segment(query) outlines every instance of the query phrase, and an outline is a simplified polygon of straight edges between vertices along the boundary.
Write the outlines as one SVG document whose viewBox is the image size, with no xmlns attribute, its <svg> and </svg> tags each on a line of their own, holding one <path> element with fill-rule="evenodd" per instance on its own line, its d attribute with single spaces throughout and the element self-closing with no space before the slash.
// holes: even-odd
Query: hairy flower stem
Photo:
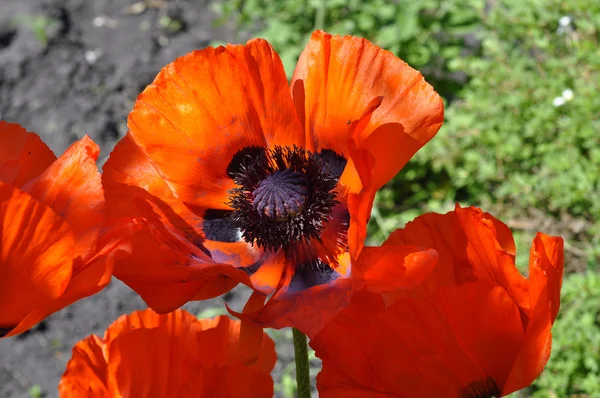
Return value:
<svg viewBox="0 0 600 398">
<path fill-rule="evenodd" d="M 311 398 L 311 390 L 309 370 L 308 348 L 306 335 L 295 328 L 293 328 L 293 340 L 295 356 L 296 371 L 296 375 L 298 398 Z"/>
</svg>

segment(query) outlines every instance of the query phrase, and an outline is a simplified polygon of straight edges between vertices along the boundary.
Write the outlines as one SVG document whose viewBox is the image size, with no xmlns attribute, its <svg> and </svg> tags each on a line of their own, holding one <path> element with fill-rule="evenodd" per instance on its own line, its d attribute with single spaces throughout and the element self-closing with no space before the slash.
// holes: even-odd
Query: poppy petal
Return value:
<svg viewBox="0 0 600 398">
<path fill-rule="evenodd" d="M 422 283 L 435 268 L 439 257 L 435 250 L 414 246 L 398 246 L 389 245 L 380 247 L 365 247 L 357 261 L 353 266 L 353 274 L 355 281 L 363 283 L 368 291 L 379 293 L 391 292 L 398 289 L 410 289 Z"/>
<path fill-rule="evenodd" d="M 256 362 L 261 352 L 260 348 L 262 344 L 263 332 L 262 328 L 254 324 L 247 322 L 241 322 L 240 328 L 237 334 L 240 336 L 237 353 L 239 363 L 247 364 L 249 365 Z M 244 307 L 244 312 L 253 312 L 264 305 L 264 295 L 256 292 L 253 292 Z M 230 318 L 223 318 L 228 320 Z"/>
<path fill-rule="evenodd" d="M 107 212 L 110 218 L 141 217 L 158 220 L 164 225 L 182 232 L 187 236 L 190 241 L 202 243 L 202 233 L 198 226 L 201 224 L 201 218 L 189 209 L 175 197 L 168 186 L 141 149 L 133 140 L 130 132 L 115 145 L 115 147 L 109 158 L 103 167 L 102 182 L 106 194 Z"/>
<path fill-rule="evenodd" d="M 254 347 L 250 347 L 243 342 L 244 327 L 249 326 L 237 321 L 232 321 L 228 317 L 222 316 L 211 320 L 200 320 L 206 329 L 198 337 L 199 350 L 197 355 L 202 358 L 203 366 L 208 369 L 215 369 L 204 380 L 204 396 L 209 396 L 211 391 L 218 390 L 221 396 L 228 397 L 245 397 L 249 396 L 264 397 L 273 397 L 273 381 L 269 374 L 276 364 L 275 344 L 261 329 L 256 328 L 255 332 L 260 333 L 260 339 L 253 338 Z M 251 352 L 252 360 L 249 364 L 249 352 Z M 235 379 L 235 383 L 227 382 Z"/>
<path fill-rule="evenodd" d="M 564 260 L 563 239 L 559 237 L 553 237 L 538 233 L 532 244 L 530 259 L 531 300 L 532 307 L 530 316 L 521 350 L 513 366 L 508 380 L 501 393 L 508 394 L 530 385 L 540 374 L 549 358 L 552 339 L 551 328 L 556 318 L 560 304 L 560 292 L 564 267 Z"/>
<path fill-rule="evenodd" d="M 318 378 L 318 389 L 323 396 L 328 396 L 327 391 L 342 386 L 349 390 L 353 387 L 358 391 L 366 390 L 398 396 L 470 396 L 465 393 L 481 380 L 486 380 L 490 374 L 499 385 L 506 380 L 506 365 L 518 350 L 523 333 L 518 308 L 502 288 L 494 285 L 488 280 L 463 285 L 441 288 L 437 294 L 420 299 L 408 297 L 386 308 L 381 296 L 365 293 L 356 294 L 349 308 L 343 310 L 310 342 L 317 356 L 323 360 L 323 369 Z"/>
<path fill-rule="evenodd" d="M 285 253 L 281 250 L 264 258 L 262 261 L 251 268 L 246 269 L 250 274 L 250 278 L 253 288 L 264 294 L 272 294 L 282 283 L 290 269 L 293 265 L 286 258 Z"/>
<path fill-rule="evenodd" d="M 302 292 L 290 293 L 285 289 L 278 289 L 264 306 L 255 312 L 239 313 L 228 308 L 229 312 L 243 321 L 251 322 L 260 326 L 278 329 L 294 326 L 310 338 L 314 336 L 343 308 L 348 305 L 352 296 L 352 285 L 349 278 L 340 278 L 327 285 L 318 285 Z"/>
<path fill-rule="evenodd" d="M 417 245 L 434 249 L 440 253 L 440 262 L 431 275 L 420 288 L 424 292 L 434 292 L 438 287 L 459 284 L 479 278 L 488 278 L 504 287 L 518 304 L 521 309 L 525 311 L 529 308 L 529 281 L 520 274 L 514 263 L 514 241 L 507 236 L 511 233 L 506 226 L 488 213 L 484 213 L 475 207 L 463 208 L 457 205 L 455 210 L 446 214 L 429 213 L 418 217 L 403 228 L 393 232 L 383 245 Z"/>
<path fill-rule="evenodd" d="M 469 262 L 466 251 L 467 243 L 467 238 L 460 225 L 455 212 L 444 214 L 430 213 L 422 215 L 407 223 L 404 228 L 395 230 L 383 244 L 384 246 L 417 245 L 434 249 L 439 255 L 438 265 L 433 270 L 426 280 L 418 289 L 424 292 L 432 293 L 440 287 L 464 283 L 474 278 L 472 267 Z"/>
<path fill-rule="evenodd" d="M 242 364 L 268 374 L 275 367 L 276 359 L 274 342 L 264 334 L 263 330 L 247 323 L 238 321 L 232 321 L 229 317 L 221 316 L 216 318 L 199 320 L 208 335 L 212 333 L 214 337 L 199 341 L 200 347 L 200 354 L 206 367 L 213 368 L 230 364 Z M 252 310 L 263 304 L 260 294 L 254 292 L 244 310 Z M 244 335 L 246 327 L 251 327 L 252 336 L 248 339 Z"/>
<path fill-rule="evenodd" d="M 40 138 L 37 134 L 28 132 L 19 125 L 5 122 L 0 120 L 0 180 L 18 187 L 20 187 L 28 181 L 38 176 L 57 159 L 50 149 Z"/>
<path fill-rule="evenodd" d="M 202 397 L 198 390 L 202 383 L 202 378 L 195 366 L 196 359 L 194 353 L 193 346 L 183 344 L 196 334 L 191 332 L 182 325 L 175 324 L 172 331 L 162 327 L 134 329 L 120 335 L 111 341 L 108 347 L 108 365 L 107 370 L 112 390 L 117 394 L 113 396 L 138 397 Z"/>
<path fill-rule="evenodd" d="M 283 67 L 279 58 L 270 45 L 265 40 L 255 39 L 244 45 L 232 45 L 192 52 L 178 59 L 161 70 L 153 83 L 139 96 L 128 122 L 133 137 L 180 200 L 194 207 L 220 209 L 227 210 L 227 191 L 234 187 L 233 182 L 227 173 L 227 168 L 236 153 L 249 147 L 267 147 L 278 145 L 304 145 L 304 135 L 297 119 Z"/>
<path fill-rule="evenodd" d="M 109 327 L 103 340 L 92 336 L 76 345 L 59 386 L 60 396 L 79 397 L 123 397 L 128 396 L 144 398 L 159 397 L 243 397 L 247 396 L 268 397 L 273 396 L 273 381 L 270 375 L 276 361 L 273 341 L 263 333 L 263 340 L 258 349 L 260 353 L 256 362 L 247 366 L 238 362 L 241 347 L 238 343 L 240 331 L 240 323 L 224 317 L 199 321 L 192 315 L 184 311 L 177 311 L 160 316 L 149 309 L 122 316 Z"/>
<path fill-rule="evenodd" d="M 128 234 L 130 241 L 129 252 L 121 252 L 115 260 L 114 275 L 136 291 L 149 306 L 159 313 L 166 313 L 178 308 L 194 297 L 211 298 L 222 294 L 231 289 L 240 282 L 250 284 L 247 274 L 243 271 L 226 264 L 215 263 L 199 248 L 191 244 L 184 238 L 158 225 L 149 223 L 139 218 L 130 225 L 131 230 Z"/>
<path fill-rule="evenodd" d="M 66 370 L 59 384 L 58 390 L 61 397 L 72 396 L 83 396 L 81 395 L 71 395 L 74 391 L 82 392 L 86 391 L 86 397 L 93 398 L 109 398 L 113 397 L 107 387 L 108 375 L 107 377 L 106 361 L 103 354 L 103 341 L 94 335 L 92 335 L 74 345 L 72 353 L 72 358 L 67 364 Z"/>
<path fill-rule="evenodd" d="M 0 279 L 2 287 L 0 289 L 0 306 L 3 310 L 0 320 L 0 327 L 13 329 L 32 311 L 40 306 L 47 306 L 63 294 L 71 278 L 75 236 L 70 226 L 50 209 L 19 189 L 0 181 L 0 265 Z M 15 334 L 14 330 L 9 335 Z"/>
<path fill-rule="evenodd" d="M 529 266 L 529 272 L 531 283 L 531 299 L 532 307 L 541 304 L 550 306 L 550 315 L 552 323 L 556 319 L 560 305 L 560 291 L 562 286 L 562 282 L 564 269 L 564 240 L 560 237 L 549 236 L 539 232 L 534 239 L 531 250 Z M 547 289 L 548 298 L 549 302 L 544 302 L 539 298 L 543 289 Z"/>
<path fill-rule="evenodd" d="M 519 272 L 514 263 L 514 252 L 508 254 L 498 241 L 496 227 L 497 223 L 492 216 L 474 207 L 462 208 L 457 204 L 455 211 L 461 228 L 464 232 L 468 242 L 466 248 L 467 256 L 477 278 L 489 278 L 505 288 L 509 294 L 522 310 L 528 312 L 530 307 L 529 288 L 529 281 Z M 501 237 L 507 232 L 503 231 Z"/>
<path fill-rule="evenodd" d="M 422 75 L 389 52 L 382 49 L 361 38 L 346 36 L 333 36 L 320 30 L 313 33 L 307 46 L 301 55 L 291 83 L 293 93 L 303 93 L 303 98 L 294 98 L 297 110 L 309 139 L 313 140 L 315 150 L 332 149 L 338 153 L 348 155 L 348 122 L 358 120 L 375 98 L 383 97 L 368 123 L 358 137 L 361 142 L 379 127 L 389 123 L 397 123 L 403 128 L 398 134 L 406 134 L 423 145 L 437 132 L 443 120 L 443 104 L 441 98 L 423 79 Z M 374 154 L 397 153 L 398 147 L 385 145 Z M 303 86 L 303 90 L 296 86 Z"/>
<path fill-rule="evenodd" d="M 250 274 L 254 273 L 271 255 L 271 254 L 253 245 L 246 242 L 240 242 L 228 243 L 206 240 L 204 243 L 204 247 L 210 252 L 210 256 L 215 262 L 232 264 L 233 265 L 240 268 L 246 268 L 246 271 Z"/>
<path fill-rule="evenodd" d="M 111 279 L 113 271 L 113 251 L 120 242 L 116 242 L 111 246 L 106 248 L 100 252 L 96 253 L 94 257 L 89 259 L 84 263 L 80 257 L 73 260 L 73 269 L 69 283 L 61 296 L 41 307 L 37 306 L 23 320 L 19 325 L 12 330 L 11 335 L 19 334 L 27 330 L 47 317 L 52 314 L 82 298 L 90 296 L 98 292 L 108 285 Z"/>
<path fill-rule="evenodd" d="M 38 200 L 51 208 L 71 225 L 77 236 L 77 249 L 76 256 L 86 253 L 96 238 L 100 227 L 104 221 L 104 194 L 102 188 L 100 174 L 95 163 L 99 154 L 99 147 L 86 135 L 85 137 L 75 143 L 37 178 L 26 184 L 23 188 Z"/>
</svg>

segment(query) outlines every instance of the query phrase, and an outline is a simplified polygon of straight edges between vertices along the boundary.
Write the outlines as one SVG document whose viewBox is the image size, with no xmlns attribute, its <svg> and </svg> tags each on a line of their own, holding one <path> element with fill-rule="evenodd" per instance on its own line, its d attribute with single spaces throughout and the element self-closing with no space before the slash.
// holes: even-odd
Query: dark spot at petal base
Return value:
<svg viewBox="0 0 600 398">
<path fill-rule="evenodd" d="M 251 276 L 258 271 L 261 266 L 265 261 L 266 258 L 261 258 L 251 265 L 247 267 L 241 268 L 249 275 L 247 276 Z"/>
<path fill-rule="evenodd" d="M 16 326 L 17 325 L 10 327 L 0 327 L 0 338 L 4 337 L 12 331 Z"/>
<path fill-rule="evenodd" d="M 202 229 L 205 235 L 206 239 L 216 241 L 229 243 L 238 242 L 240 239 L 240 231 L 231 217 L 230 218 L 232 211 L 224 210 L 209 209 L 204 212 L 203 219 Z"/>
<path fill-rule="evenodd" d="M 336 180 L 339 180 L 347 163 L 346 159 L 332 150 L 324 149 L 317 155 L 320 160 L 324 161 L 329 172 Z"/>
<path fill-rule="evenodd" d="M 234 178 L 236 174 L 241 171 L 241 167 L 244 162 L 247 158 L 253 159 L 259 157 L 266 157 L 266 149 L 262 147 L 254 146 L 250 146 L 252 147 L 247 147 L 241 150 L 234 155 L 231 161 L 226 170 L 229 177 Z"/>
<path fill-rule="evenodd" d="M 468 386 L 460 391 L 459 397 L 464 398 L 487 398 L 500 397 L 501 392 L 496 383 L 490 376 L 484 380 L 479 380 L 472 383 Z"/>
<path fill-rule="evenodd" d="M 312 287 L 329 283 L 341 276 L 328 265 L 317 259 L 296 265 L 295 273 L 290 282 L 288 290 L 291 293 L 302 291 Z"/>
</svg>

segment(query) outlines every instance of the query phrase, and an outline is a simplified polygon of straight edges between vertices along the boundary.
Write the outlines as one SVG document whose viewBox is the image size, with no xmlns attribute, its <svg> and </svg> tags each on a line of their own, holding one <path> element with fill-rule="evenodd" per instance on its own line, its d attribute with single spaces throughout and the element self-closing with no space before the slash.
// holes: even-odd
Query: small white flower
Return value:
<svg viewBox="0 0 600 398">
<path fill-rule="evenodd" d="M 101 27 L 105 25 L 105 19 L 99 15 L 92 20 L 92 24 L 96 27 Z"/>
<path fill-rule="evenodd" d="M 84 56 L 85 60 L 90 64 L 93 64 L 97 62 L 97 61 L 101 55 L 101 50 L 99 49 L 95 49 L 97 50 L 89 50 L 85 51 Z"/>
<path fill-rule="evenodd" d="M 571 17 L 568 16 L 564 16 L 559 19 L 559 25 L 563 27 L 566 27 L 570 25 L 572 21 Z"/>
<path fill-rule="evenodd" d="M 559 107 L 565 104 L 566 102 L 564 98 L 562 97 L 557 97 L 555 98 L 554 98 L 552 103 L 554 107 Z"/>
<path fill-rule="evenodd" d="M 573 91 L 570 89 L 566 89 L 562 92 L 561 97 L 566 101 L 570 101 L 573 99 L 574 95 Z"/>
</svg>

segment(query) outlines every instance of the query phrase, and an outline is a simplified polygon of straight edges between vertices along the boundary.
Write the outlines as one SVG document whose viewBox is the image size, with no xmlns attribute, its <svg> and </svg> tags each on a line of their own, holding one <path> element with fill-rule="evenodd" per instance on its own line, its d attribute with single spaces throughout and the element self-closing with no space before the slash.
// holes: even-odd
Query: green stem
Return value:
<svg viewBox="0 0 600 398">
<path fill-rule="evenodd" d="M 296 375 L 298 398 L 311 398 L 311 390 L 309 368 L 308 348 L 306 335 L 293 327 L 293 342 L 295 355 Z"/>
<path fill-rule="evenodd" d="M 325 0 L 322 0 L 319 4 L 316 9 L 315 21 L 315 25 L 313 30 L 324 29 L 325 29 L 325 17 L 326 9 Z"/>
</svg>

